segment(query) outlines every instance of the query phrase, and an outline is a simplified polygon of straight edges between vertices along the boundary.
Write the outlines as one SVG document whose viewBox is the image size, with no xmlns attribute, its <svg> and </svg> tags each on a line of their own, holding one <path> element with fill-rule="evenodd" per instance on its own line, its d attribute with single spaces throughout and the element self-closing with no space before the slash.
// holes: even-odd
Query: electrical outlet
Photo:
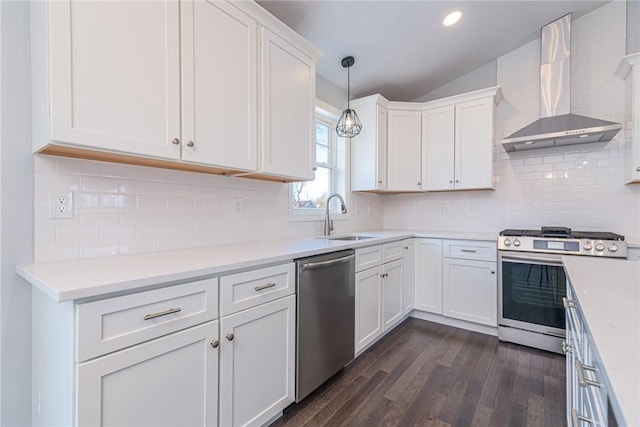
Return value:
<svg viewBox="0 0 640 427">
<path fill-rule="evenodd" d="M 243 211 L 243 198 L 239 197 L 233 197 L 233 213 L 237 215 L 242 215 Z"/>
<path fill-rule="evenodd" d="M 445 203 L 441 203 L 440 205 L 440 209 L 439 209 L 441 214 L 445 214 L 446 212 L 446 205 Z"/>
<path fill-rule="evenodd" d="M 73 219 L 73 191 L 50 191 L 49 210 L 49 219 Z"/>
</svg>

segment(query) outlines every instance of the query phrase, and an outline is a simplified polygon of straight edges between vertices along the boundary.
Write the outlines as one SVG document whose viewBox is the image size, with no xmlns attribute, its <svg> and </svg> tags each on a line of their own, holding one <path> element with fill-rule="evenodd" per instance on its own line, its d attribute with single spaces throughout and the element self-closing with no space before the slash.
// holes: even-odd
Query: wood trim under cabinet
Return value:
<svg viewBox="0 0 640 427">
<path fill-rule="evenodd" d="M 276 182 L 287 183 L 299 181 L 290 178 L 286 178 L 257 173 L 189 163 L 178 161 L 174 161 L 155 158 L 142 157 L 129 154 L 116 153 L 91 149 L 50 144 L 37 153 L 57 156 L 100 161 L 115 163 L 158 168 L 203 173 L 234 177 L 246 178 Z"/>
</svg>

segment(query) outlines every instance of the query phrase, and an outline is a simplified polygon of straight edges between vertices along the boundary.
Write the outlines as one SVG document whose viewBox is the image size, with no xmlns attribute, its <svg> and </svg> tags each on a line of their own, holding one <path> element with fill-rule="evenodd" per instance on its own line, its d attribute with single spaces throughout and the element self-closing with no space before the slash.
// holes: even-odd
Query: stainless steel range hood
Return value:
<svg viewBox="0 0 640 427">
<path fill-rule="evenodd" d="M 541 118 L 509 136 L 502 141 L 503 146 L 508 152 L 594 142 L 608 142 L 622 129 L 620 124 L 599 119 L 582 116 L 570 113 L 570 54 L 571 32 L 571 13 L 561 18 L 543 27 L 541 31 L 541 77 L 540 81 L 541 95 L 540 101 L 541 107 Z"/>
</svg>

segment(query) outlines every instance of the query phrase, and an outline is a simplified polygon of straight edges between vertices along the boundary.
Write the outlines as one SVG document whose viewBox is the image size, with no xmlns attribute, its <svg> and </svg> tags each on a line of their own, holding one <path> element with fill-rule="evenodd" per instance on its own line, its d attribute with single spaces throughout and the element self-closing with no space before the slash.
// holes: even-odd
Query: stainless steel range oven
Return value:
<svg viewBox="0 0 640 427">
<path fill-rule="evenodd" d="M 498 331 L 499 339 L 546 350 L 561 353 L 561 343 L 565 336 L 565 319 L 563 299 L 566 295 L 566 278 L 561 259 L 562 255 L 590 256 L 627 258 L 627 248 L 623 236 L 614 233 L 594 232 L 576 232 L 564 227 L 542 227 L 542 230 L 505 230 L 501 232 L 498 241 Z"/>
</svg>

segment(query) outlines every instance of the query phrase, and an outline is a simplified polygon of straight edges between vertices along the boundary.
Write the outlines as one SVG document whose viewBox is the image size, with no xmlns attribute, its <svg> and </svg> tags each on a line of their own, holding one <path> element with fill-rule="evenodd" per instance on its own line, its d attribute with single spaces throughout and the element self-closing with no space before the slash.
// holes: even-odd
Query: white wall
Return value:
<svg viewBox="0 0 640 427">
<path fill-rule="evenodd" d="M 451 96 L 489 87 L 495 86 L 497 79 L 497 61 L 494 59 L 488 63 L 450 82 L 428 93 L 421 96 L 414 100 L 416 102 L 425 102 Z"/>
<path fill-rule="evenodd" d="M 505 228 L 538 228 L 544 225 L 558 225 L 581 229 L 606 230 L 620 233 L 640 243 L 640 185 L 624 185 L 624 165 L 631 134 L 622 130 L 612 142 L 560 148 L 534 150 L 508 155 L 500 145 L 500 139 L 539 118 L 539 39 L 499 58 L 497 64 L 497 83 L 502 86 L 504 99 L 497 109 L 495 152 L 496 191 L 430 193 L 421 195 L 384 196 L 384 227 L 435 230 L 470 230 L 496 232 Z M 612 2 L 574 21 L 572 37 L 572 112 L 622 123 L 625 116 L 624 82 L 613 74 L 625 52 L 625 3 Z"/>
<path fill-rule="evenodd" d="M 15 265 L 32 261 L 33 222 L 32 217 L 33 208 L 32 199 L 33 173 L 30 137 L 30 107 L 29 36 L 29 6 L 27 2 L 1 1 L 0 6 L 0 219 L 0 426 L 31 426 L 31 361 L 31 286 L 15 274 Z"/>
<path fill-rule="evenodd" d="M 629 54 L 640 52 L 640 0 L 627 0 L 627 48 L 626 53 Z"/>
</svg>

